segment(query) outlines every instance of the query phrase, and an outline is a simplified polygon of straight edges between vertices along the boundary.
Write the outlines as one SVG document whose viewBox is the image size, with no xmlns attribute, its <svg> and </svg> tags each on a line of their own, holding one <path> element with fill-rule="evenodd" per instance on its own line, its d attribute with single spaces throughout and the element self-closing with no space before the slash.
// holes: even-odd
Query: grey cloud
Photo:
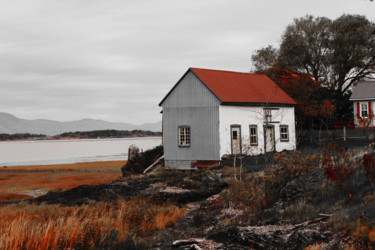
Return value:
<svg viewBox="0 0 375 250">
<path fill-rule="evenodd" d="M 73 120 L 87 117 L 112 121 L 143 123 L 161 119 L 158 103 L 190 66 L 243 71 L 249 71 L 251 67 L 250 56 L 253 51 L 269 44 L 276 44 L 286 25 L 295 18 L 308 14 L 322 15 L 334 18 L 344 13 L 366 14 L 370 20 L 375 18 L 371 11 L 375 4 L 368 1 L 338 0 L 327 1 L 273 0 L 268 1 L 248 0 L 210 0 L 206 1 L 194 0 L 187 1 L 161 0 L 128 1 L 118 0 L 101 1 L 97 0 L 32 0 L 7 0 L 2 2 L 0 16 L 0 111 L 9 112 L 24 118 L 44 118 L 60 120 Z"/>
</svg>

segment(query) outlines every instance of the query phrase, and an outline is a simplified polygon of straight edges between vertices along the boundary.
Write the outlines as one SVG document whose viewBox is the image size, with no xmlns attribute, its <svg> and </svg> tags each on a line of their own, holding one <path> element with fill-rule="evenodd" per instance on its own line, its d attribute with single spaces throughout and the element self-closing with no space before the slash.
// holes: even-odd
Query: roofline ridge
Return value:
<svg viewBox="0 0 375 250">
<path fill-rule="evenodd" d="M 194 70 L 194 69 L 199 70 L 216 71 L 230 73 L 242 74 L 246 74 L 257 75 L 264 76 L 265 74 L 252 73 L 248 72 L 241 72 L 229 70 L 212 69 L 202 68 L 193 67 L 189 67 L 189 69 Z"/>
</svg>

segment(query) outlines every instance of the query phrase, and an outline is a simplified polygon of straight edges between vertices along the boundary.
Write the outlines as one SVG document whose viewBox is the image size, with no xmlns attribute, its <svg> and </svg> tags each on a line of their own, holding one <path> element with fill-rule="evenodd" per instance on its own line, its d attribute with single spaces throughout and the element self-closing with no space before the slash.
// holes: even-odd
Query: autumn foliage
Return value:
<svg viewBox="0 0 375 250">
<path fill-rule="evenodd" d="M 323 83 L 318 81 L 308 74 L 298 73 L 285 69 L 274 67 L 267 70 L 265 73 L 275 81 L 279 87 L 280 87 L 297 102 L 296 111 L 297 119 L 304 128 L 311 126 L 311 121 L 315 121 L 315 123 L 322 124 L 326 127 L 328 127 L 334 117 L 336 110 L 336 101 L 333 96 L 327 89 L 323 87 Z"/>
<path fill-rule="evenodd" d="M 358 163 L 352 159 L 354 155 L 352 152 L 348 151 L 334 143 L 330 144 L 324 149 L 323 154 L 322 164 L 324 168 L 324 173 L 328 181 L 334 182 L 337 186 L 342 188 L 346 185 L 353 173 Z"/>
</svg>

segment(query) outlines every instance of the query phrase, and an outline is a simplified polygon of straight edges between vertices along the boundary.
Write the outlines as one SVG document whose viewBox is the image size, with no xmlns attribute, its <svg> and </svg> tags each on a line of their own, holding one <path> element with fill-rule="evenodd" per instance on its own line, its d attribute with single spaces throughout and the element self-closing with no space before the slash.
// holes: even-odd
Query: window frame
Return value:
<svg viewBox="0 0 375 250">
<path fill-rule="evenodd" d="M 249 138 L 250 146 L 257 146 L 258 144 L 258 126 L 256 125 L 249 125 Z M 256 141 L 254 144 L 252 141 L 252 136 L 254 139 L 254 136 Z M 252 129 L 255 129 L 255 134 L 252 134 Z"/>
<path fill-rule="evenodd" d="M 264 108 L 264 113 L 265 123 L 272 123 L 272 109 L 270 108 Z"/>
<path fill-rule="evenodd" d="M 179 148 L 180 147 L 190 147 L 191 145 L 191 127 L 186 125 L 180 125 L 182 126 L 178 126 L 178 131 L 177 136 L 178 136 L 177 140 Z M 182 139 L 183 137 L 183 141 Z"/>
<path fill-rule="evenodd" d="M 283 142 L 289 142 L 289 126 L 287 125 L 280 125 L 280 141 Z M 285 133 L 287 137 L 286 139 L 284 138 L 283 140 L 283 135 L 285 135 Z M 283 132 L 282 129 L 286 129 L 286 132 Z"/>
<path fill-rule="evenodd" d="M 360 105 L 360 111 L 361 117 L 366 118 L 368 117 L 368 113 L 369 109 L 368 108 L 368 103 L 366 102 L 361 102 Z M 366 112 L 366 115 L 363 115 L 363 112 Z M 363 108 L 364 106 L 365 108 L 365 109 Z"/>
</svg>

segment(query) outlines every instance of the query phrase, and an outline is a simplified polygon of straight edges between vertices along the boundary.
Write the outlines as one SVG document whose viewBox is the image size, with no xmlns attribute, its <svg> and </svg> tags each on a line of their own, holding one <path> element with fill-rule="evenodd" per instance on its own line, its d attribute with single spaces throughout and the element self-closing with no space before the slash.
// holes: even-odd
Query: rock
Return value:
<svg viewBox="0 0 375 250">
<path fill-rule="evenodd" d="M 317 168 L 307 175 L 298 177 L 294 179 L 289 182 L 281 189 L 280 194 L 280 198 L 283 202 L 290 203 L 291 201 L 302 200 L 306 197 L 315 197 L 319 191 L 322 183 L 325 179 L 323 175 L 323 169 Z"/>
<path fill-rule="evenodd" d="M 332 238 L 332 233 L 330 232 L 325 232 L 320 230 L 315 226 L 311 227 L 300 230 L 294 231 L 288 239 L 284 247 L 286 249 L 293 249 L 297 250 L 300 249 L 304 249 L 308 246 L 319 242 L 325 242 L 325 243 L 329 242 Z"/>
<path fill-rule="evenodd" d="M 276 224 L 283 215 L 286 207 L 295 202 L 300 201 L 307 201 L 313 199 L 318 196 L 321 186 L 325 179 L 323 169 L 317 167 L 310 173 L 306 175 L 300 176 L 290 181 L 280 190 L 279 199 L 270 207 L 264 210 L 260 220 L 263 225 L 272 224 Z"/>
<path fill-rule="evenodd" d="M 303 224 L 295 226 L 293 225 L 278 225 L 256 226 L 249 226 L 245 227 L 235 226 L 230 226 L 222 230 L 211 233 L 208 237 L 210 239 L 223 244 L 224 246 L 233 245 L 253 248 L 256 249 L 304 249 L 308 246 L 320 242 L 328 243 L 332 238 L 332 233 L 323 229 L 320 224 L 308 224 L 301 226 Z"/>
<path fill-rule="evenodd" d="M 197 239 L 193 238 L 192 239 L 184 240 L 177 240 L 172 243 L 172 247 L 177 247 L 187 245 L 198 244 L 203 242 L 205 240 L 201 239 Z"/>
<path fill-rule="evenodd" d="M 191 250 L 212 249 L 223 249 L 223 245 L 220 243 L 215 242 L 210 240 L 204 239 L 190 238 L 192 239 L 184 240 L 177 240 L 172 243 L 172 247 L 175 249 L 187 249 Z"/>
<path fill-rule="evenodd" d="M 249 227 L 229 226 L 223 230 L 211 234 L 208 238 L 224 244 L 230 243 L 242 246 L 251 247 L 255 249 L 276 249 L 281 246 L 279 242 L 280 240 L 278 236 L 278 231 L 274 232 L 271 230 L 266 230 L 265 227 Z"/>
</svg>

